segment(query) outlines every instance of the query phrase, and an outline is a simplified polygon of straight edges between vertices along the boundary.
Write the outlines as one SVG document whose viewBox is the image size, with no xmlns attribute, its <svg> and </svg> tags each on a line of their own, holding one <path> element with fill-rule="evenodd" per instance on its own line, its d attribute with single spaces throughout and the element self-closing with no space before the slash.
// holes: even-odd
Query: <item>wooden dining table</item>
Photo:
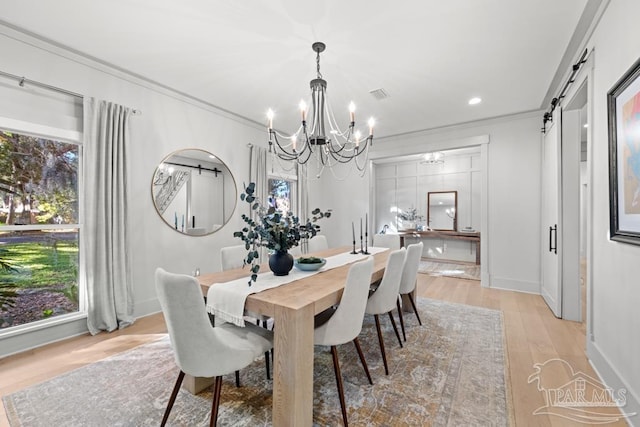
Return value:
<svg viewBox="0 0 640 427">
<path fill-rule="evenodd" d="M 324 271 L 259 293 L 251 294 L 246 299 L 245 310 L 274 318 L 273 414 L 272 419 L 274 426 L 312 426 L 313 409 L 314 323 L 314 315 L 340 302 L 349 269 L 351 264 Z M 249 271 L 247 267 L 197 276 L 204 295 L 207 295 L 209 287 L 217 283 L 221 283 L 249 276 Z M 373 284 L 382 279 L 390 250 L 374 254 L 374 268 L 371 280 Z M 317 252 L 306 256 L 327 257 L 351 251 L 351 247 L 342 247 Z M 261 272 L 270 271 L 265 263 L 260 269 Z"/>
</svg>

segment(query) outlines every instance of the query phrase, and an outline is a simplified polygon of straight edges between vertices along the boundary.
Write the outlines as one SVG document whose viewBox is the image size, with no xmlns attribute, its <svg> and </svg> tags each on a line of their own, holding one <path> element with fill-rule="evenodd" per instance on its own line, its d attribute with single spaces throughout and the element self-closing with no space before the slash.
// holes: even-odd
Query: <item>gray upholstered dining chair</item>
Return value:
<svg viewBox="0 0 640 427">
<path fill-rule="evenodd" d="M 244 266 L 244 261 L 247 256 L 247 250 L 245 244 L 241 245 L 235 245 L 221 248 L 220 254 L 222 270 L 224 271 L 231 269 L 240 268 Z M 269 317 L 259 314 L 251 312 L 246 312 L 247 316 L 246 315 L 247 320 L 254 322 L 259 325 L 261 323 L 264 328 L 268 328 Z M 268 356 L 265 361 L 266 363 L 266 371 L 267 379 L 270 379 L 270 360 Z M 239 373 L 236 373 L 236 384 L 239 388 L 240 384 Z"/>
<path fill-rule="evenodd" d="M 248 323 L 244 328 L 227 323 L 212 328 L 202 301 L 202 292 L 198 281 L 193 277 L 187 275 L 173 274 L 159 268 L 155 272 L 156 289 L 169 334 L 176 363 L 181 369 L 166 408 L 161 425 L 165 426 L 185 375 L 188 374 L 197 377 L 215 378 L 210 426 L 216 426 L 222 380 L 222 376 L 246 367 L 262 354 L 268 353 L 273 346 L 273 332 Z"/>
<path fill-rule="evenodd" d="M 294 246 L 289 249 L 288 252 L 295 258 L 303 255 L 302 249 L 301 245 L 297 245 L 299 246 Z"/>
<path fill-rule="evenodd" d="M 344 424 L 348 425 L 342 378 L 340 371 L 337 349 L 337 345 L 353 341 L 370 384 L 373 384 L 367 365 L 358 340 L 362 327 L 367 299 L 374 263 L 373 257 L 369 257 L 365 260 L 355 263 L 350 267 L 341 299 L 339 304 L 329 319 L 314 330 L 314 345 L 331 346 L 332 357 Z"/>
<path fill-rule="evenodd" d="M 401 245 L 400 244 L 400 236 L 396 234 L 375 234 L 373 237 L 373 247 L 382 247 L 389 248 L 393 250 L 400 249 Z"/>
<path fill-rule="evenodd" d="M 328 242 L 326 236 L 322 235 L 316 235 L 308 240 L 307 245 L 307 253 L 312 253 L 328 249 L 329 247 Z"/>
<path fill-rule="evenodd" d="M 221 262 L 221 266 L 223 271 L 227 270 L 232 269 L 243 267 L 244 261 L 247 257 L 247 250 L 244 244 L 242 245 L 237 245 L 225 247 L 221 248 L 220 252 Z"/>
<path fill-rule="evenodd" d="M 410 303 L 420 325 L 422 324 L 415 302 L 413 298 L 413 293 L 416 287 L 417 277 L 421 258 L 423 251 L 423 242 L 408 245 L 406 259 L 400 282 L 399 295 L 396 301 L 404 341 L 406 341 L 405 325 L 400 302 L 402 296 L 407 296 Z"/>
<path fill-rule="evenodd" d="M 222 271 L 243 267 L 247 254 L 247 250 L 245 245 L 236 245 L 221 248 L 220 254 L 221 260 Z M 247 312 L 247 317 L 259 324 L 262 322 L 263 327 L 267 328 L 267 325 L 269 318 L 265 316 L 255 313 Z"/>
<path fill-rule="evenodd" d="M 386 375 L 389 373 L 383 337 L 381 332 L 379 314 L 388 314 L 399 343 L 400 347 L 403 347 L 402 342 L 392 312 L 396 305 L 402 273 L 406 256 L 406 252 L 405 248 L 392 251 L 389 255 L 383 277 L 378 287 L 372 292 L 367 301 L 366 312 L 368 314 L 374 315 L 376 327 Z"/>
</svg>

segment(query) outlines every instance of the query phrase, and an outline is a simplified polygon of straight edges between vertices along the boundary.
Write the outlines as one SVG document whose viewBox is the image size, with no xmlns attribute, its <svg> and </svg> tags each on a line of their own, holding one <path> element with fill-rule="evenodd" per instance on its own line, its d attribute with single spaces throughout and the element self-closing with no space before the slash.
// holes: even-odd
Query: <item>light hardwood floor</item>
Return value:
<svg viewBox="0 0 640 427">
<path fill-rule="evenodd" d="M 553 316 L 540 296 L 514 292 L 483 288 L 475 281 L 436 277 L 418 274 L 418 294 L 423 297 L 501 310 L 503 314 L 506 339 L 506 350 L 510 377 L 509 386 L 515 422 L 517 426 L 585 426 L 585 423 L 573 423 L 556 416 L 532 415 L 535 410 L 544 405 L 544 397 L 534 384 L 528 384 L 528 377 L 534 373 L 534 364 L 557 358 L 565 360 L 576 370 L 597 378 L 585 355 L 585 331 L 582 323 L 559 320 Z M 162 316 L 158 314 L 138 320 L 132 327 L 114 333 L 77 337 L 0 360 L 0 397 L 23 388 L 46 380 L 63 373 L 155 339 L 158 334 L 167 332 Z M 9 426 L 3 405 L 0 409 L 0 426 Z M 606 425 L 628 425 L 623 421 Z"/>
</svg>

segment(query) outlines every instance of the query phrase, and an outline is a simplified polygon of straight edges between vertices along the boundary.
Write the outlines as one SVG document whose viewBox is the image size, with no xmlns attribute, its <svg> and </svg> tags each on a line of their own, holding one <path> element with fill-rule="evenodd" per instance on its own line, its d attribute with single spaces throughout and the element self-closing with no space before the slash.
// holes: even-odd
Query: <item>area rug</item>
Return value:
<svg viewBox="0 0 640 427">
<path fill-rule="evenodd" d="M 462 264 L 439 262 L 420 260 L 419 273 L 435 276 L 440 276 L 465 279 L 470 280 L 480 280 L 480 265 L 474 265 Z"/>
<path fill-rule="evenodd" d="M 463 425 L 486 426 L 504 426 L 510 424 L 511 417 L 505 365 L 502 314 L 498 311 L 419 298 L 418 306 L 424 326 L 419 326 L 414 315 L 406 315 L 407 343 L 401 350 L 386 316 L 382 320 L 390 373 L 385 377 L 373 319 L 367 315 L 360 339 L 374 382 L 373 386 L 369 385 L 352 344 L 339 346 L 339 352 L 350 424 L 358 426 L 456 426 Z M 159 426 L 177 372 L 168 338 L 164 338 L 81 368 L 7 396 L 3 400 L 11 426 Z M 264 361 L 260 359 L 241 372 L 241 388 L 235 388 L 232 374 L 224 379 L 218 425 L 249 426 L 271 426 L 272 383 L 265 378 Z M 327 347 L 316 347 L 314 369 L 314 426 L 333 426 L 342 424 L 340 409 L 330 353 Z M 211 401 L 210 389 L 194 396 L 183 390 L 178 395 L 168 423 L 174 426 L 195 426 L 208 425 Z"/>
</svg>

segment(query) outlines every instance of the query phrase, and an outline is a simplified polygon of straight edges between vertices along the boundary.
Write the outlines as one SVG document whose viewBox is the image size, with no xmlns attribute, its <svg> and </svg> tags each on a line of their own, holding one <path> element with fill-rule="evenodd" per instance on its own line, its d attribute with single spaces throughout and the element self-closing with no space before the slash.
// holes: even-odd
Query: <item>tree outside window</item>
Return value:
<svg viewBox="0 0 640 427">
<path fill-rule="evenodd" d="M 73 312 L 79 311 L 78 284 L 78 244 L 79 230 L 78 207 L 78 181 L 79 147 L 74 144 L 0 130 L 0 330 Z"/>
<path fill-rule="evenodd" d="M 293 209 L 292 192 L 292 181 L 278 178 L 268 178 L 268 202 L 269 206 L 276 208 L 285 214 Z"/>
</svg>

